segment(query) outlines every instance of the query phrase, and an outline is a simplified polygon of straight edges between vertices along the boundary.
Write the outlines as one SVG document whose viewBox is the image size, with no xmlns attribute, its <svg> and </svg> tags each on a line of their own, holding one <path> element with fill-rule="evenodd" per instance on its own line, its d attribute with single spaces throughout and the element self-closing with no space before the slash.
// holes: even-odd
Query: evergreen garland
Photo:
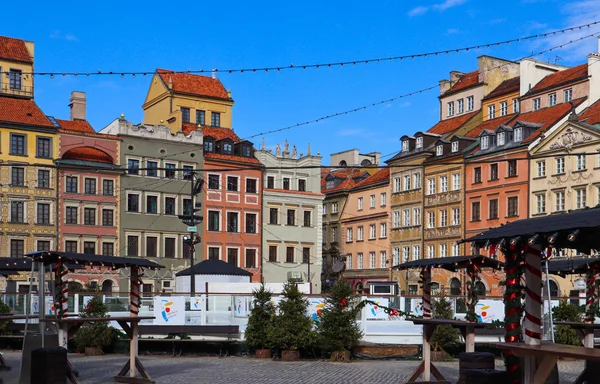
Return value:
<svg viewBox="0 0 600 384">
<path fill-rule="evenodd" d="M 479 299 L 476 287 L 477 287 L 477 283 L 481 281 L 480 270 L 478 266 L 474 264 L 470 264 L 467 269 L 467 273 L 469 277 L 469 281 L 466 282 L 467 288 L 467 307 L 466 320 L 472 322 L 478 322 L 478 317 L 475 310 L 477 304 Z"/>
<path fill-rule="evenodd" d="M 599 266 L 595 265 L 587 270 L 587 282 L 586 297 L 586 301 L 588 305 L 586 305 L 585 322 L 594 323 L 595 317 L 598 307 L 597 299 L 598 295 L 596 285 L 596 276 L 598 273 Z"/>
</svg>

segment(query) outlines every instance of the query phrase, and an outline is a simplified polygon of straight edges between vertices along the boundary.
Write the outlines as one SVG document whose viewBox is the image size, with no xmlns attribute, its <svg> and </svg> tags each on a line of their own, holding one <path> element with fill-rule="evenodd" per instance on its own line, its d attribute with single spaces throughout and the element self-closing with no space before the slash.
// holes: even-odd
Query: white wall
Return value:
<svg viewBox="0 0 600 384">
<path fill-rule="evenodd" d="M 221 275 L 195 275 L 195 288 L 196 292 L 205 292 L 206 288 L 206 283 L 237 284 L 243 283 L 248 284 L 250 283 L 250 276 Z M 186 276 L 177 276 L 175 279 L 175 292 L 190 292 L 190 275 Z M 226 292 L 238 292 L 231 289 Z"/>
</svg>

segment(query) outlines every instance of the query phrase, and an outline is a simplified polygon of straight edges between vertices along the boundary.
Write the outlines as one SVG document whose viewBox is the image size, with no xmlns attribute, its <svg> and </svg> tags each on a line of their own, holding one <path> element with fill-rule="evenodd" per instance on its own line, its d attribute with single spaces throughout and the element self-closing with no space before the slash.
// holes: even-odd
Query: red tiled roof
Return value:
<svg viewBox="0 0 600 384">
<path fill-rule="evenodd" d="M 316 193 L 307 191 L 303 191 L 287 190 L 281 189 L 265 188 L 266 193 L 267 192 L 276 192 L 294 194 L 306 195 L 317 196 L 323 196 L 323 194 L 321 193 Z"/>
<path fill-rule="evenodd" d="M 390 168 L 383 168 L 372 175 L 372 176 L 368 177 L 355 185 L 353 189 L 373 185 L 384 182 L 389 182 Z"/>
<path fill-rule="evenodd" d="M 90 133 L 96 133 L 89 123 L 85 120 L 67 120 L 55 119 L 63 129 L 70 131 L 76 131 Z"/>
<path fill-rule="evenodd" d="M 593 104 L 584 110 L 578 117 L 578 121 L 584 123 L 592 125 L 600 123 L 600 99 Z"/>
<path fill-rule="evenodd" d="M 563 70 L 546 76 L 530 90 L 528 91 L 526 95 L 534 94 L 547 89 L 563 85 L 572 82 L 586 78 L 588 75 L 588 64 L 586 63 L 578 66 Z"/>
<path fill-rule="evenodd" d="M 0 58 L 2 59 L 21 62 L 30 63 L 34 63 L 26 47 L 25 41 L 20 39 L 11 38 L 11 37 L 0 36 Z"/>
<path fill-rule="evenodd" d="M 333 188 L 329 189 L 322 190 L 322 192 L 326 194 L 340 191 L 345 190 L 349 190 L 356 184 L 354 180 L 352 178 L 348 178 L 341 183 L 337 186 Z"/>
<path fill-rule="evenodd" d="M 228 155 L 220 154 L 205 152 L 203 156 L 207 159 L 221 160 L 235 162 L 248 163 L 253 164 L 262 165 L 259 160 L 253 157 L 248 157 Z"/>
<path fill-rule="evenodd" d="M 465 137 L 476 138 L 480 135 L 483 130 L 493 130 L 497 129 L 501 125 L 503 125 L 507 123 L 518 114 L 512 114 L 504 116 L 497 118 L 488 120 L 483 122 L 467 133 L 466 132 Z"/>
<path fill-rule="evenodd" d="M 162 69 L 157 69 L 156 71 L 168 87 L 170 81 L 172 81 L 172 86 L 174 91 L 177 92 L 220 99 L 231 100 L 231 98 L 220 80 L 215 78 L 193 74 L 183 73 L 175 73 L 174 71 Z"/>
<path fill-rule="evenodd" d="M 524 143 L 530 142 L 537 138 L 541 133 L 549 128 L 565 116 L 570 113 L 571 109 L 570 103 L 562 103 L 554 106 L 526 113 L 520 115 L 509 124 L 510 126 L 514 126 L 518 121 L 525 122 L 542 124 L 540 128 L 538 129 L 528 137 L 523 140 Z M 575 107 L 579 106 L 586 98 L 580 98 L 572 101 Z"/>
<path fill-rule="evenodd" d="M 426 132 L 436 134 L 443 135 L 455 131 L 477 114 L 480 111 L 476 111 L 469 113 L 449 119 L 444 120 L 440 121 Z"/>
<path fill-rule="evenodd" d="M 336 170 L 329 173 L 322 177 L 321 190 L 324 193 L 328 193 L 351 189 L 356 183 L 354 179 L 358 177 L 364 173 L 360 169 L 356 168 L 349 168 L 341 170 Z M 330 174 L 338 179 L 344 179 L 339 185 L 335 187 L 330 189 L 326 189 L 326 183 L 325 178 Z"/>
<path fill-rule="evenodd" d="M 0 97 L 0 122 L 6 122 L 11 123 L 49 127 L 54 128 L 54 126 L 33 100 L 7 97 Z"/>
<path fill-rule="evenodd" d="M 228 128 L 200 126 L 200 131 L 201 129 L 204 138 L 211 137 L 217 141 L 225 139 L 229 139 L 236 143 L 238 143 L 242 141 L 235 133 L 232 129 Z M 219 160 L 257 164 L 261 164 L 259 160 L 253 157 L 248 157 L 228 155 L 204 152 L 204 157 Z M 199 127 L 195 124 L 189 123 L 182 123 L 182 130 L 187 136 L 193 131 L 197 131 Z"/>
<path fill-rule="evenodd" d="M 112 164 L 113 160 L 111 156 L 104 152 L 95 148 L 89 147 L 80 147 L 78 148 L 74 148 L 66 152 L 62 157 L 62 159 L 66 159 L 81 160 L 97 162 L 108 163 Z"/>
<path fill-rule="evenodd" d="M 486 96 L 485 95 L 484 99 L 490 99 L 499 96 L 514 92 L 520 90 L 520 77 L 518 76 L 504 81 L 497 87 Z"/>
<path fill-rule="evenodd" d="M 454 93 L 472 86 L 479 84 L 479 71 L 475 70 L 464 75 L 442 96 L 444 96 L 447 94 Z"/>
</svg>

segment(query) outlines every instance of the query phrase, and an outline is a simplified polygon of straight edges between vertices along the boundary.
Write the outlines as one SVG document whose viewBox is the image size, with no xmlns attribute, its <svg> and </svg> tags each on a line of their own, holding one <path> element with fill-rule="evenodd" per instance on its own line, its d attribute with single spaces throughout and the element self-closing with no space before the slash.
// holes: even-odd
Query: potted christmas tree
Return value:
<svg viewBox="0 0 600 384">
<path fill-rule="evenodd" d="M 459 341 L 459 331 L 451 326 L 449 325 L 438 325 L 432 335 L 431 342 L 433 349 L 432 356 L 432 360 L 437 361 L 443 360 L 448 357 L 447 350 L 457 345 Z M 454 314 L 451 301 L 442 294 L 438 300 L 432 300 L 432 317 L 438 319 L 454 319 Z"/>
<path fill-rule="evenodd" d="M 317 329 L 319 344 L 326 352 L 331 353 L 331 361 L 349 361 L 351 356 L 350 351 L 356 346 L 362 335 L 356 319 L 361 309 L 358 304 L 359 298 L 353 294 L 351 286 L 340 278 L 333 286 L 330 293 L 325 299 L 325 305 L 318 318 Z"/>
<path fill-rule="evenodd" d="M 262 284 L 259 289 L 253 291 L 253 308 L 251 309 L 247 327 L 245 333 L 245 340 L 247 344 L 251 349 L 256 349 L 256 358 L 271 358 L 271 349 L 273 345 L 272 335 L 272 331 L 275 312 L 272 302 L 272 292 L 266 289 Z"/>
<path fill-rule="evenodd" d="M 279 314 L 275 316 L 274 326 L 272 329 L 272 333 L 275 346 L 281 350 L 281 358 L 285 361 L 292 361 L 299 360 L 300 356 L 300 349 L 311 347 L 314 338 L 313 329 L 313 320 L 307 316 L 308 301 L 298 289 L 297 285 L 292 282 L 286 282 L 283 288 L 283 298 L 278 306 Z"/>
<path fill-rule="evenodd" d="M 111 344 L 111 331 L 107 321 L 98 321 L 83 324 L 80 329 L 76 331 L 75 338 L 78 349 L 84 351 L 86 355 L 93 356 L 102 355 L 102 347 Z M 88 302 L 86 307 L 80 315 L 83 318 L 107 318 L 108 307 L 102 301 L 101 295 L 96 295 Z"/>
</svg>

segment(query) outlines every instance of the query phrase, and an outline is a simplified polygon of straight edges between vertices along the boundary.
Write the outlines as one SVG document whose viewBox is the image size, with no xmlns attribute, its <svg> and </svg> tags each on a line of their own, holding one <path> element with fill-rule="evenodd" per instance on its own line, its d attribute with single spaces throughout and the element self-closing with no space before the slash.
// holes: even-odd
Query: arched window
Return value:
<svg viewBox="0 0 600 384">
<path fill-rule="evenodd" d="M 339 166 L 342 167 L 347 167 L 347 162 L 344 160 L 343 160 L 339 162 Z"/>
<path fill-rule="evenodd" d="M 363 284 L 360 282 L 358 282 L 357 284 L 356 282 L 355 289 L 359 294 L 363 292 Z"/>
<path fill-rule="evenodd" d="M 440 293 L 440 284 L 437 282 L 432 282 L 430 287 L 431 295 L 439 295 Z"/>
<path fill-rule="evenodd" d="M 371 165 L 372 164 L 370 160 L 365 159 L 361 161 L 361 166 L 366 167 Z"/>
<path fill-rule="evenodd" d="M 558 285 L 555 281 L 550 279 L 548 283 L 549 285 L 550 290 L 550 294 L 551 298 L 555 298 L 559 296 L 559 290 Z M 544 285 L 544 293 L 547 297 L 547 287 L 548 286 Z"/>
<path fill-rule="evenodd" d="M 113 284 L 112 280 L 104 280 L 102 284 L 102 292 L 108 293 L 112 293 L 113 285 Z"/>
<path fill-rule="evenodd" d="M 478 281 L 475 285 L 475 291 L 478 297 L 485 297 L 486 295 L 486 288 L 484 284 L 480 281 Z"/>
<path fill-rule="evenodd" d="M 461 283 L 459 279 L 457 278 L 452 278 L 450 282 L 450 294 L 453 295 L 461 295 Z"/>
</svg>

